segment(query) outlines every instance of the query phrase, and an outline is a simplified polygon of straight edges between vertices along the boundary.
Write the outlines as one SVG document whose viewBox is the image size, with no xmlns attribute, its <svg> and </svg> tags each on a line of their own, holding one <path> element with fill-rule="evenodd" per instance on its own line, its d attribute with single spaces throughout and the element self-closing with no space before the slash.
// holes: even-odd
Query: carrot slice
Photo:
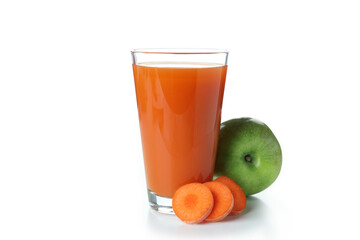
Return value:
<svg viewBox="0 0 360 240">
<path fill-rule="evenodd" d="M 193 224 L 199 223 L 203 221 L 211 212 L 214 204 L 213 196 L 210 190 L 204 185 L 200 183 L 191 183 L 182 186 L 177 190 L 173 196 L 172 205 L 174 212 L 179 219 L 186 223 Z"/>
<path fill-rule="evenodd" d="M 244 208 L 245 210 L 246 202 L 246 196 L 241 188 L 234 180 L 230 178 L 225 176 L 222 176 L 217 178 L 216 177 L 215 181 L 220 182 L 226 185 L 230 190 L 234 198 L 234 205 L 232 210 L 230 213 L 230 215 L 236 215 L 240 213 Z"/>
<path fill-rule="evenodd" d="M 232 194 L 229 188 L 224 184 L 220 182 L 217 182 L 213 181 L 211 182 L 207 182 L 203 184 L 207 187 L 208 187 L 213 195 L 214 199 L 214 206 L 210 214 L 205 220 L 205 221 L 214 222 L 219 221 L 225 218 L 231 211 L 233 207 L 234 201 Z"/>
</svg>

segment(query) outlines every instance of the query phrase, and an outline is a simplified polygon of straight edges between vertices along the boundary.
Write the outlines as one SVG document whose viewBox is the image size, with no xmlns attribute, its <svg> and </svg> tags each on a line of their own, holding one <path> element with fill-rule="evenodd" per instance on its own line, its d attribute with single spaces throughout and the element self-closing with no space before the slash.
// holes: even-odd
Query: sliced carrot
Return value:
<svg viewBox="0 0 360 240">
<path fill-rule="evenodd" d="M 193 224 L 202 222 L 211 212 L 214 204 L 213 196 L 209 188 L 204 185 L 200 183 L 191 183 L 182 186 L 177 190 L 173 196 L 172 205 L 174 211 L 177 217 L 186 223 Z"/>
<path fill-rule="evenodd" d="M 214 206 L 210 214 L 205 220 L 206 221 L 212 222 L 219 221 L 225 218 L 231 211 L 233 207 L 234 201 L 232 194 L 229 188 L 224 184 L 220 182 L 211 181 L 213 182 L 208 182 L 204 183 L 205 186 L 209 188 L 214 198 Z"/>
<path fill-rule="evenodd" d="M 234 205 L 232 210 L 230 213 L 230 215 L 236 215 L 240 213 L 244 208 L 245 210 L 246 202 L 246 196 L 241 188 L 234 180 L 230 178 L 225 176 L 222 176 L 217 178 L 216 177 L 215 181 L 220 182 L 226 185 L 230 190 L 234 198 Z"/>
</svg>

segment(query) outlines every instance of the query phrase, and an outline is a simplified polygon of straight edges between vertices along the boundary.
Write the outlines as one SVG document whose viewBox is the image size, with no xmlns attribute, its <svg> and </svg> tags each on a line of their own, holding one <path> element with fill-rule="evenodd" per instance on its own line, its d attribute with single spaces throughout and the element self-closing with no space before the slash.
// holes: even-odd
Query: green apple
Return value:
<svg viewBox="0 0 360 240">
<path fill-rule="evenodd" d="M 227 121 L 221 124 L 215 168 L 215 176 L 226 176 L 232 178 L 243 190 L 246 195 L 251 195 L 262 191 L 271 185 L 276 179 L 280 173 L 282 162 L 282 154 L 280 145 L 274 134 L 267 125 L 253 118 L 241 118 Z"/>
</svg>

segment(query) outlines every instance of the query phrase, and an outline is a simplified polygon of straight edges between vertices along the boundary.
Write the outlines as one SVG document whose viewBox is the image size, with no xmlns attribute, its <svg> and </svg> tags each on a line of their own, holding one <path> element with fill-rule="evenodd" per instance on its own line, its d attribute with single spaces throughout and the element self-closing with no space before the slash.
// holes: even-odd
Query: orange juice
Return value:
<svg viewBox="0 0 360 240">
<path fill-rule="evenodd" d="M 227 67 L 219 65 L 209 64 L 155 63 L 144 64 L 133 65 L 133 66 L 141 135 L 147 184 L 149 190 L 160 196 L 171 198 L 178 187 L 193 182 L 204 182 L 212 180 L 214 168 L 220 123 L 222 103 Z"/>
</svg>

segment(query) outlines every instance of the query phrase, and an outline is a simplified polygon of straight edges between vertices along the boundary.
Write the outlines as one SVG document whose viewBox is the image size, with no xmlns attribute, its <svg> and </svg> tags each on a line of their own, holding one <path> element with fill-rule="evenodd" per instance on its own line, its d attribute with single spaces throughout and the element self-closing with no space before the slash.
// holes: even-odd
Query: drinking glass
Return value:
<svg viewBox="0 0 360 240">
<path fill-rule="evenodd" d="M 172 196 L 179 187 L 185 184 L 195 182 L 203 183 L 212 180 L 214 170 L 223 98 L 227 68 L 228 51 L 216 49 L 136 49 L 131 51 L 139 120 L 149 203 L 151 208 L 162 213 L 173 213 L 172 206 Z"/>
</svg>

